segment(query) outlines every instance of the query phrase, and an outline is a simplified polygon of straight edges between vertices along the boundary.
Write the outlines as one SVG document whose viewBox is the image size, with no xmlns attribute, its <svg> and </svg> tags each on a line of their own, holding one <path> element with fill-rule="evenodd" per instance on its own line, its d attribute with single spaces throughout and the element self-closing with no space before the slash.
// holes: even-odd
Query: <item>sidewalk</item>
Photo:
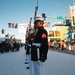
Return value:
<svg viewBox="0 0 75 75">
<path fill-rule="evenodd" d="M 65 50 L 67 49 L 62 50 L 58 49 L 49 49 L 49 50 L 62 52 L 65 53 L 71 54 L 75 55 L 75 51 L 71 50 Z"/>
</svg>

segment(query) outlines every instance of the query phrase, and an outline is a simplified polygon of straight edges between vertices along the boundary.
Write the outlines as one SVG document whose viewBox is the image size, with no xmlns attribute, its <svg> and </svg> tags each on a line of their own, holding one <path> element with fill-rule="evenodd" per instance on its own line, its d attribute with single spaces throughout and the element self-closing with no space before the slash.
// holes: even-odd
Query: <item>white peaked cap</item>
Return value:
<svg viewBox="0 0 75 75">
<path fill-rule="evenodd" d="M 44 21 L 44 18 L 42 17 L 35 17 L 34 20 L 34 22 L 38 20 Z"/>
</svg>

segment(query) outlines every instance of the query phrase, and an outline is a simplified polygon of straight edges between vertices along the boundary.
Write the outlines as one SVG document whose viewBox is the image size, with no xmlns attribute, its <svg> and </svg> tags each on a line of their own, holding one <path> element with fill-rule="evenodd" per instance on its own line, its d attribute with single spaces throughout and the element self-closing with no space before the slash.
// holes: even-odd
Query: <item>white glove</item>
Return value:
<svg viewBox="0 0 75 75">
<path fill-rule="evenodd" d="M 43 62 L 42 63 L 39 59 L 37 62 L 37 64 L 41 65 Z"/>
</svg>

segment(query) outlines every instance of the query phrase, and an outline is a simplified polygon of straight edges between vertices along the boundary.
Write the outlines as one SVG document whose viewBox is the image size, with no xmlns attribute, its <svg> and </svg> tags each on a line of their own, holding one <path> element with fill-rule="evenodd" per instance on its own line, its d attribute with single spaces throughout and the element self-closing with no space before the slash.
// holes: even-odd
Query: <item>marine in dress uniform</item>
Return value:
<svg viewBox="0 0 75 75">
<path fill-rule="evenodd" d="M 34 75 L 44 75 L 45 74 L 44 69 L 44 62 L 45 62 L 47 58 L 48 48 L 48 43 L 47 36 L 48 38 L 47 32 L 44 28 L 43 26 L 44 20 L 44 18 L 42 17 L 35 17 L 34 22 L 35 34 L 34 43 L 32 44 L 31 51 L 31 60 L 33 61 L 34 71 Z"/>
<path fill-rule="evenodd" d="M 28 64 L 27 58 L 28 50 L 28 34 L 26 34 L 25 37 L 26 37 L 25 42 L 25 48 L 26 52 L 25 50 L 25 55 L 26 59 L 25 60 L 25 64 Z M 29 68 L 28 66 L 27 68 Z"/>
<path fill-rule="evenodd" d="M 28 45 L 27 54 L 27 58 L 29 65 L 30 75 L 34 75 L 33 65 L 33 61 L 31 61 L 31 46 L 34 40 L 34 30 L 31 26 L 29 30 L 28 41 Z"/>
</svg>

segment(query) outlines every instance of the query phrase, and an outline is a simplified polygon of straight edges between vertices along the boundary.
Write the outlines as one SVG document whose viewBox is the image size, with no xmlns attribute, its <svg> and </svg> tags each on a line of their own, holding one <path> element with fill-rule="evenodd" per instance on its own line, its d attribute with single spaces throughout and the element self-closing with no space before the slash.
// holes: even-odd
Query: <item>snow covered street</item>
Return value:
<svg viewBox="0 0 75 75">
<path fill-rule="evenodd" d="M 60 52 L 54 51 L 50 50 L 52 51 L 49 50 L 48 55 L 48 59 L 46 61 L 45 65 L 45 69 L 46 75 L 75 75 L 75 55 L 68 54 Z M 21 51 L 13 52 L 12 52 L 0 54 L 0 75 L 29 75 L 29 69 L 27 69 L 25 68 L 29 65 L 28 64 L 24 64 L 25 60 L 25 51 L 23 46 L 20 50 Z"/>
</svg>

